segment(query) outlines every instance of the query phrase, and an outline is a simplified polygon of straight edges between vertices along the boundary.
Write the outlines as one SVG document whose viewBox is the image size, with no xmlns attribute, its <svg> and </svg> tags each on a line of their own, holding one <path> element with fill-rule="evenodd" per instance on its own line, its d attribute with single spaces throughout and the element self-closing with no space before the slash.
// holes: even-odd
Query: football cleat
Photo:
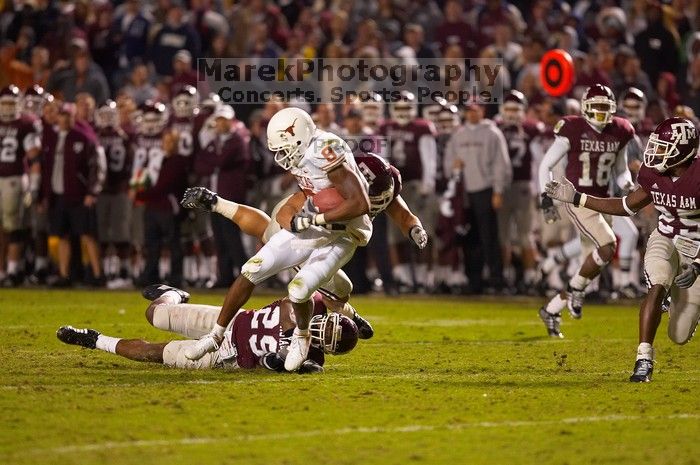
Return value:
<svg viewBox="0 0 700 465">
<path fill-rule="evenodd" d="M 545 326 L 547 330 L 549 336 L 555 338 L 562 338 L 565 336 L 560 332 L 561 317 L 561 313 L 553 314 L 548 313 L 543 306 L 539 311 L 539 315 Z"/>
<path fill-rule="evenodd" d="M 89 329 L 85 328 L 81 329 L 70 326 L 62 326 L 56 331 L 57 338 L 61 341 L 67 344 L 76 345 L 90 349 L 95 349 L 97 339 L 100 334 L 99 332 L 93 329 Z"/>
<path fill-rule="evenodd" d="M 585 290 L 578 290 L 573 288 L 569 285 L 567 289 L 567 307 L 573 319 L 580 319 L 582 316 L 582 309 L 584 301 L 585 295 Z"/>
<path fill-rule="evenodd" d="M 648 359 L 638 359 L 635 363 L 633 374 L 629 378 L 630 382 L 650 382 L 652 377 L 653 369 L 653 361 Z"/>
<path fill-rule="evenodd" d="M 164 284 L 154 284 L 145 287 L 142 291 L 142 294 L 144 298 L 150 301 L 153 301 L 162 296 L 165 292 L 170 291 L 174 291 L 179 295 L 181 299 L 181 303 L 185 303 L 189 301 L 190 295 L 189 293 L 183 290 Z"/>
<path fill-rule="evenodd" d="M 296 328 L 290 342 L 284 366 L 286 371 L 295 371 L 299 369 L 307 358 L 311 341 L 311 334 L 303 335 L 298 334 Z"/>
</svg>

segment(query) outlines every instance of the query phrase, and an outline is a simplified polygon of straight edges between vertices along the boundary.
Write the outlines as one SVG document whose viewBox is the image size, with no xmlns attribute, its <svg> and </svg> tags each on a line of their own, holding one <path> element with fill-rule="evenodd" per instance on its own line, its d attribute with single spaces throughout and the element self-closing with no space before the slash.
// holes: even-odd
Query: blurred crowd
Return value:
<svg viewBox="0 0 700 465">
<path fill-rule="evenodd" d="M 493 292 L 534 294 L 560 288 L 579 258 L 573 226 L 565 219 L 553 226 L 544 224 L 538 211 L 537 166 L 553 138 L 553 127 L 563 115 L 580 113 L 579 99 L 587 87 L 597 82 L 611 87 L 618 99 L 618 112 L 632 121 L 638 136 L 628 151 L 632 172 L 638 169 L 646 137 L 657 124 L 672 113 L 693 119 L 700 110 L 700 63 L 699 0 L 570 1 L 434 0 L 295 0 L 85 1 L 17 0 L 0 2 L 0 194 L 3 232 L 0 247 L 0 276 L 7 287 L 40 282 L 62 287 L 82 283 L 116 288 L 160 282 L 209 288 L 229 285 L 258 245 L 224 217 L 182 210 L 177 201 L 187 186 L 204 185 L 232 200 L 270 211 L 277 201 L 296 189 L 295 180 L 276 166 L 267 148 L 265 129 L 268 119 L 284 105 L 298 105 L 311 112 L 319 127 L 350 139 L 367 140 L 403 174 L 403 196 L 431 234 L 430 247 L 418 253 L 383 216 L 376 219 L 373 242 L 346 266 L 357 291 L 478 293 Z M 406 92 L 400 102 L 350 101 L 340 104 L 271 101 L 262 105 L 226 106 L 216 94 L 198 93 L 195 63 L 199 57 L 398 57 L 406 60 L 447 57 L 486 57 L 504 59 L 506 98 L 501 106 L 439 101 L 419 104 Z M 592 288 L 603 294 L 631 296 L 638 294 L 641 242 L 655 222 L 653 211 L 635 217 L 636 230 L 625 239 L 636 242 L 630 263 L 618 264 Z M 577 82 L 567 97 L 546 96 L 538 80 L 541 55 L 553 47 L 567 50 L 573 58 Z"/>
</svg>

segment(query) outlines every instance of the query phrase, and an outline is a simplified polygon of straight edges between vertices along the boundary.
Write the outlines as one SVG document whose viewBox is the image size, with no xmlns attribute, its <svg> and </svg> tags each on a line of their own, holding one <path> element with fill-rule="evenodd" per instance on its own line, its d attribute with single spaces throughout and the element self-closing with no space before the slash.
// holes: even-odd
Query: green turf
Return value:
<svg viewBox="0 0 700 465">
<path fill-rule="evenodd" d="M 61 345 L 53 333 L 62 324 L 93 327 L 109 335 L 161 341 L 170 337 L 148 326 L 143 316 L 145 302 L 137 293 L 24 291 L 0 290 L 0 412 L 0 464 L 320 464 L 602 464 L 700 464 L 700 371 L 696 365 L 700 351 L 697 341 L 677 348 L 665 337 L 665 318 L 657 342 L 657 367 L 654 383 L 639 385 L 627 382 L 636 346 L 636 308 L 587 306 L 583 321 L 564 320 L 565 340 L 548 340 L 536 314 L 536 303 L 462 300 L 355 298 L 356 307 L 374 323 L 376 338 L 362 342 L 351 355 L 330 359 L 324 375 L 306 376 L 257 372 L 190 372 L 127 361 L 110 354 Z M 194 296 L 195 303 L 220 303 L 221 295 Z M 255 298 L 251 303 L 260 305 L 270 298 Z"/>
</svg>

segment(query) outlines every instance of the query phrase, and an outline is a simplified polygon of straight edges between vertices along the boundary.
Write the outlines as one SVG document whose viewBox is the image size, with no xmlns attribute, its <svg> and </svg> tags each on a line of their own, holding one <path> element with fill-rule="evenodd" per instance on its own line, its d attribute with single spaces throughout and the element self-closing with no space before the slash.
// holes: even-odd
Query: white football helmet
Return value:
<svg viewBox="0 0 700 465">
<path fill-rule="evenodd" d="M 316 126 L 309 114 L 302 109 L 290 107 L 278 111 L 270 120 L 267 127 L 267 136 L 268 148 L 274 155 L 275 162 L 286 170 L 297 166 L 314 137 Z"/>
<path fill-rule="evenodd" d="M 101 129 L 108 128 L 117 128 L 119 125 L 119 117 L 116 103 L 112 100 L 107 100 L 104 104 L 95 111 L 94 119 L 96 127 Z"/>
<path fill-rule="evenodd" d="M 405 126 L 417 117 L 417 106 L 415 97 L 413 93 L 406 91 L 402 91 L 400 95 L 400 99 L 390 105 L 390 117 L 401 126 Z"/>
<path fill-rule="evenodd" d="M 591 125 L 601 130 L 612 121 L 614 115 L 617 107 L 614 95 L 609 87 L 599 84 L 595 84 L 586 90 L 581 100 L 581 110 L 584 117 Z"/>
</svg>

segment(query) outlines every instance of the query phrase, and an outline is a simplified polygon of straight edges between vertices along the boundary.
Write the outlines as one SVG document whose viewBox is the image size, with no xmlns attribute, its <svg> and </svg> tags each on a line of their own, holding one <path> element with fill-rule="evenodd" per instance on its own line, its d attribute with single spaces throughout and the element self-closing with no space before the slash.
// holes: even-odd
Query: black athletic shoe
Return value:
<svg viewBox="0 0 700 465">
<path fill-rule="evenodd" d="M 95 349 L 97 339 L 100 334 L 99 332 L 93 329 L 78 329 L 71 326 L 63 326 L 57 330 L 56 335 L 59 340 L 67 344 L 82 346 L 82 347 L 90 349 Z"/>
<path fill-rule="evenodd" d="M 358 337 L 361 339 L 369 339 L 373 337 L 374 331 L 370 323 L 356 312 L 352 318 L 356 325 L 358 329 Z"/>
<path fill-rule="evenodd" d="M 630 382 L 650 382 L 652 377 L 653 371 L 653 361 L 648 359 L 640 359 L 636 361 L 633 374 L 629 378 Z"/>
<path fill-rule="evenodd" d="M 179 294 L 181 299 L 181 303 L 185 303 L 189 301 L 190 295 L 189 293 L 180 289 L 164 284 L 154 284 L 145 287 L 142 292 L 143 297 L 149 301 L 153 301 L 162 296 L 165 292 L 170 291 L 174 291 Z"/>
<path fill-rule="evenodd" d="M 539 310 L 539 315 L 545 326 L 547 330 L 549 336 L 555 338 L 562 338 L 564 337 L 560 330 L 561 317 L 561 313 L 553 314 L 548 313 L 544 307 Z"/>
</svg>

